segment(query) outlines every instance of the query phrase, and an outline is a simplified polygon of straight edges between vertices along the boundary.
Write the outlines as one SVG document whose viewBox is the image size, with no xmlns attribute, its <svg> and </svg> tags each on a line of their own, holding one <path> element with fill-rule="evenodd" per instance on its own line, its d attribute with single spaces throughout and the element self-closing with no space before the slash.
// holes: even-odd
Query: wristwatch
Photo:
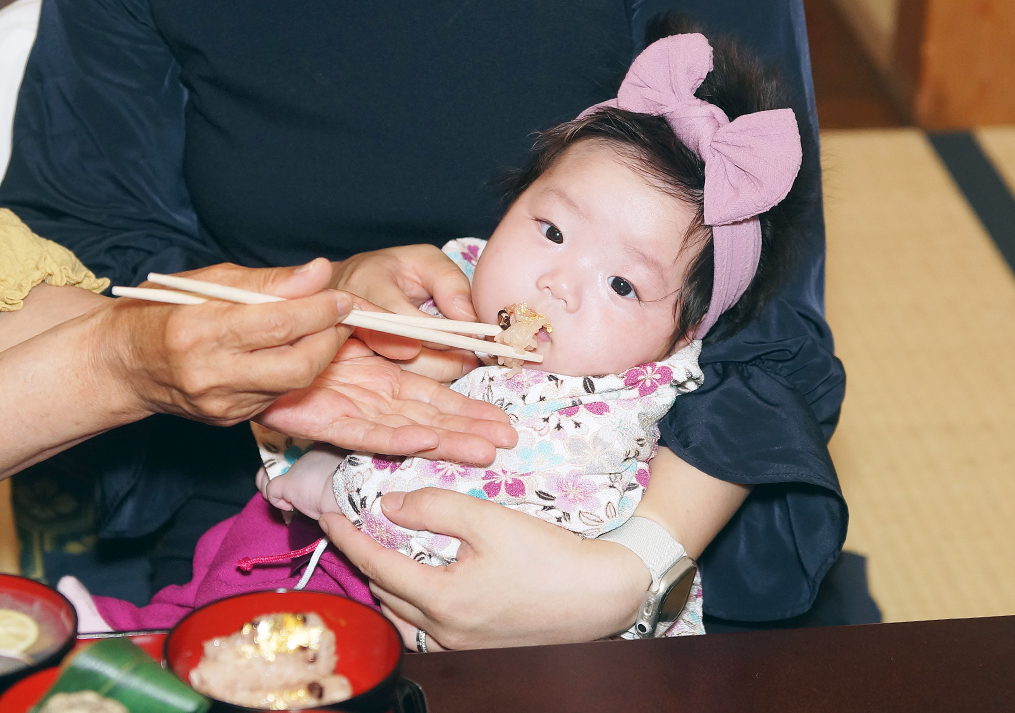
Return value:
<svg viewBox="0 0 1015 713">
<path fill-rule="evenodd" d="M 673 621 L 679 616 L 687 602 L 697 569 L 696 561 L 688 556 L 683 546 L 672 537 L 667 530 L 652 520 L 641 517 L 632 517 L 618 528 L 599 536 L 599 540 L 615 542 L 628 548 L 640 558 L 652 574 L 652 582 L 643 599 L 633 630 L 637 638 L 652 638 L 660 620 Z"/>
</svg>

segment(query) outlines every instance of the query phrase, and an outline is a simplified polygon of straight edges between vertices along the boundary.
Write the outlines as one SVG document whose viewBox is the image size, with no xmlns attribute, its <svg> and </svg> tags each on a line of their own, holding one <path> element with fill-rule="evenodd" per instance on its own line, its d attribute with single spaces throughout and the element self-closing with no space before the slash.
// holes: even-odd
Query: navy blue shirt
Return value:
<svg viewBox="0 0 1015 713">
<path fill-rule="evenodd" d="M 612 96 L 643 39 L 646 22 L 660 10 L 685 10 L 714 33 L 732 33 L 780 71 L 802 126 L 809 180 L 818 181 L 817 128 L 800 0 L 759 3 L 749 0 L 611 0 L 418 3 L 414 0 L 368 3 L 195 0 L 44 0 L 39 32 L 19 98 L 11 165 L 0 190 L 0 205 L 11 208 L 37 232 L 74 250 L 84 263 L 116 284 L 137 284 L 148 271 L 173 272 L 227 260 L 251 266 L 298 264 L 321 254 L 334 260 L 381 247 L 491 234 L 501 210 L 493 180 L 500 169 L 522 164 L 533 133 Z M 836 422 L 845 380 L 822 312 L 824 233 L 819 202 L 807 219 L 802 261 L 778 297 L 748 329 L 703 351 L 704 388 L 679 400 L 661 426 L 664 442 L 684 460 L 715 477 L 756 486 L 744 505 L 701 557 L 707 613 L 729 619 L 768 620 L 806 612 L 845 538 L 847 515 L 826 445 Z M 139 536 L 164 524 L 206 478 L 249 483 L 257 456 L 242 429 L 231 429 L 235 457 L 223 457 L 223 431 L 164 417 L 157 427 L 149 419 L 95 440 L 85 448 L 99 473 L 104 536 Z"/>
</svg>

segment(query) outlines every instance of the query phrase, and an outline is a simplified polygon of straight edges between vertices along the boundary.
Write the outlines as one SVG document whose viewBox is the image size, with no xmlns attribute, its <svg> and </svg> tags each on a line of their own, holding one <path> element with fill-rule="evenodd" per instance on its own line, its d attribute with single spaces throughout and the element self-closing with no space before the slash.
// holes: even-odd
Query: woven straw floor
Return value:
<svg viewBox="0 0 1015 713">
<path fill-rule="evenodd" d="M 915 129 L 825 131 L 822 136 L 828 247 L 826 309 L 848 377 L 847 397 L 831 450 L 852 513 L 847 548 L 868 556 L 871 591 L 888 621 L 1015 614 L 1015 383 L 1015 278 L 923 134 Z M 1015 127 L 975 131 L 982 147 L 1011 189 L 1015 187 Z"/>
</svg>

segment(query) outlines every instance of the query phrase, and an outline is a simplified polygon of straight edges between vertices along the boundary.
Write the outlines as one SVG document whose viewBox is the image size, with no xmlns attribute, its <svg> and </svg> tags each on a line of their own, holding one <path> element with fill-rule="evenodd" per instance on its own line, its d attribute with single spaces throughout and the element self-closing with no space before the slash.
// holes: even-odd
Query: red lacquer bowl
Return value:
<svg viewBox="0 0 1015 713">
<path fill-rule="evenodd" d="M 36 672 L 27 676 L 10 687 L 0 698 L 0 712 L 5 713 L 25 713 L 33 708 L 56 682 L 62 672 L 59 667 L 53 666 Z M 164 642 L 166 637 L 165 633 L 136 634 L 129 638 L 156 661 L 161 659 Z M 89 645 L 94 641 L 79 638 L 73 646 L 73 651 Z"/>
<path fill-rule="evenodd" d="M 12 659 L 4 658 L 0 670 L 0 691 L 32 672 L 57 663 L 70 648 L 75 640 L 77 625 L 76 613 L 70 602 L 57 591 L 36 581 L 19 576 L 0 574 L 0 609 L 9 609 L 25 614 L 34 619 L 39 629 L 38 640 L 23 653 L 32 663 L 16 662 Z"/>
<path fill-rule="evenodd" d="M 353 698 L 322 709 L 346 711 L 380 711 L 390 709 L 403 651 L 400 636 L 392 624 L 378 612 L 352 600 L 325 593 L 301 591 L 271 591 L 244 594 L 214 602 L 191 613 L 175 626 L 165 641 L 164 658 L 170 668 L 182 681 L 189 682 L 189 673 L 201 659 L 204 641 L 216 637 L 224 637 L 239 631 L 244 624 L 259 616 L 278 612 L 317 613 L 335 634 L 338 659 L 335 672 L 347 677 L 352 685 Z M 236 710 L 258 710 L 239 706 L 231 705 Z"/>
</svg>

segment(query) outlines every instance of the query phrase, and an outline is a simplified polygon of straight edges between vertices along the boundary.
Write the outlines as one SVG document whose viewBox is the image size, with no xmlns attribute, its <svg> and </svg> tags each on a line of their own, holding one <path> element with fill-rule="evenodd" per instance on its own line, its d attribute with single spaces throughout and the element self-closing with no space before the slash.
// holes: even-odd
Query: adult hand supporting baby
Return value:
<svg viewBox="0 0 1015 713">
<path fill-rule="evenodd" d="M 397 551 L 384 548 L 340 516 L 323 515 L 320 521 L 334 543 L 372 580 L 371 588 L 411 649 L 415 646 L 416 626 L 427 632 L 429 649 L 434 641 L 450 649 L 577 642 L 610 636 L 631 626 L 651 579 L 647 567 L 628 548 L 612 542 L 579 538 L 566 530 L 526 514 L 456 492 L 429 488 L 408 493 L 390 493 L 381 500 L 385 515 L 400 526 L 450 534 L 462 540 L 457 563 L 442 569 L 420 564 Z M 635 514 L 658 522 L 696 559 L 741 505 L 751 489 L 711 478 L 661 446 L 652 464 L 651 482 Z"/>
<path fill-rule="evenodd" d="M 458 649 L 577 642 L 602 638 L 626 629 L 633 621 L 651 577 L 639 558 L 621 545 L 583 538 L 539 519 L 481 499 L 451 491 L 427 488 L 408 493 L 390 493 L 381 500 L 386 517 L 406 528 L 443 532 L 461 539 L 457 563 L 437 568 L 418 563 L 397 551 L 387 549 L 357 529 L 343 515 L 324 514 L 319 521 L 329 538 L 371 581 L 371 588 L 387 613 L 391 611 L 406 645 L 414 649 L 416 625 L 428 633 L 428 648 L 434 641 L 446 648 Z"/>
<path fill-rule="evenodd" d="M 440 312 L 451 320 L 475 321 L 477 317 L 471 298 L 471 286 L 463 271 L 440 250 L 431 245 L 409 245 L 389 248 L 357 254 L 344 261 L 333 263 L 333 277 L 329 286 L 349 292 L 392 312 L 403 314 L 418 314 L 419 305 L 432 298 Z M 427 345 L 419 354 L 401 361 L 403 369 L 427 376 L 439 382 L 449 382 L 461 377 L 479 365 L 475 354 L 438 345 Z M 374 335 L 367 345 L 376 350 L 382 347 L 385 335 Z"/>
<path fill-rule="evenodd" d="M 505 412 L 492 404 L 470 399 L 430 379 L 401 369 L 399 365 L 380 357 L 356 339 L 351 339 L 342 346 L 331 364 L 323 370 L 309 387 L 282 396 L 257 418 L 261 424 L 274 430 L 332 444 L 345 449 L 397 455 L 411 454 L 426 458 L 486 465 L 494 460 L 496 447 L 512 447 L 518 440 Z"/>
</svg>

